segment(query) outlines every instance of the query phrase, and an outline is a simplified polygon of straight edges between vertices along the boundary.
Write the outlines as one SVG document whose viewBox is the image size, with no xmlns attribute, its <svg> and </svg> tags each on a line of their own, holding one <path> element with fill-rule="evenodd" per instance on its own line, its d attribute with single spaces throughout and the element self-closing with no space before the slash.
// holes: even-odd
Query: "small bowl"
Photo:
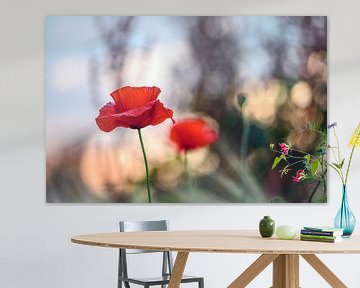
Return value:
<svg viewBox="0 0 360 288">
<path fill-rule="evenodd" d="M 292 239 L 296 236 L 297 232 L 297 229 L 292 226 L 288 225 L 282 225 L 277 227 L 275 233 L 278 238 L 284 240 L 288 240 Z"/>
</svg>

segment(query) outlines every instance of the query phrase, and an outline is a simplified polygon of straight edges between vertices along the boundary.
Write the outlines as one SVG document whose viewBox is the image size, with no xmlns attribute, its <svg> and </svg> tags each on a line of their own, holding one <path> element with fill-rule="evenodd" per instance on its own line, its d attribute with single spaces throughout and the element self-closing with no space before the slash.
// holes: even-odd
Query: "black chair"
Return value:
<svg viewBox="0 0 360 288">
<path fill-rule="evenodd" d="M 122 288 L 123 282 L 125 287 L 126 288 L 130 288 L 130 284 L 142 285 L 145 288 L 152 286 L 161 286 L 161 288 L 165 288 L 169 282 L 173 266 L 173 261 L 171 252 L 167 251 L 166 252 L 145 250 L 125 249 L 119 249 L 118 282 L 118 288 Z M 162 274 L 160 277 L 144 278 L 134 278 L 128 276 L 127 265 L 127 254 L 140 254 L 142 253 L 163 253 Z M 120 221 L 120 232 L 150 231 L 168 231 L 168 224 L 167 220 L 160 220 L 158 221 Z M 180 283 L 198 283 L 198 288 L 204 288 L 204 279 L 201 277 L 186 276 L 184 275 Z"/>
</svg>

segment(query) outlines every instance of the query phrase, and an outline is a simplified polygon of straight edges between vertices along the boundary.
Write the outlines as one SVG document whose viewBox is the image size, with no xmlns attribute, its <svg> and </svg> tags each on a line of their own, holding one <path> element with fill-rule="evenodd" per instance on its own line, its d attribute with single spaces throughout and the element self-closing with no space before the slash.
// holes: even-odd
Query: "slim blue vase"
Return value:
<svg viewBox="0 0 360 288">
<path fill-rule="evenodd" d="M 341 228 L 344 230 L 343 233 L 343 237 L 347 238 L 351 236 L 354 230 L 356 224 L 356 220 L 354 215 L 351 210 L 348 203 L 347 190 L 347 189 L 346 185 L 343 185 L 342 194 L 342 199 L 341 206 L 335 218 L 334 223 L 334 224 L 336 228 Z"/>
</svg>

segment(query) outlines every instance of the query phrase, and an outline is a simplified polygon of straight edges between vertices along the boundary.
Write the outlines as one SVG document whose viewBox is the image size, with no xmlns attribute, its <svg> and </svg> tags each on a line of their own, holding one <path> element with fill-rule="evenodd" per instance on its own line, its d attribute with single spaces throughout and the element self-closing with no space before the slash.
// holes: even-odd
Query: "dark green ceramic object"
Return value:
<svg viewBox="0 0 360 288">
<path fill-rule="evenodd" d="M 262 237 L 270 237 L 274 234 L 275 228 L 275 223 L 271 218 L 270 216 L 264 216 L 264 217 L 259 223 L 259 231 Z"/>
</svg>

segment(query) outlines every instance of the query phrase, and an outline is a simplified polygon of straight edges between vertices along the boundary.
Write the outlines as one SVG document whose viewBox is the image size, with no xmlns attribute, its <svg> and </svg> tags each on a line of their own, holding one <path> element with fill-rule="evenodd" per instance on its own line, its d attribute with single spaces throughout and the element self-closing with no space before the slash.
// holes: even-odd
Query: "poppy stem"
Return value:
<svg viewBox="0 0 360 288">
<path fill-rule="evenodd" d="M 148 199 L 149 203 L 153 202 L 151 200 L 150 183 L 149 172 L 148 166 L 148 162 L 147 159 L 144 145 L 141 132 L 141 129 L 137 129 L 138 131 L 139 138 L 142 150 L 145 165 L 146 175 L 146 179 L 147 187 Z"/>
<path fill-rule="evenodd" d="M 188 161 L 188 152 L 186 149 L 184 152 L 184 166 L 186 175 L 188 182 L 188 188 L 191 195 L 193 192 L 193 181 L 192 176 L 190 172 Z"/>
</svg>

